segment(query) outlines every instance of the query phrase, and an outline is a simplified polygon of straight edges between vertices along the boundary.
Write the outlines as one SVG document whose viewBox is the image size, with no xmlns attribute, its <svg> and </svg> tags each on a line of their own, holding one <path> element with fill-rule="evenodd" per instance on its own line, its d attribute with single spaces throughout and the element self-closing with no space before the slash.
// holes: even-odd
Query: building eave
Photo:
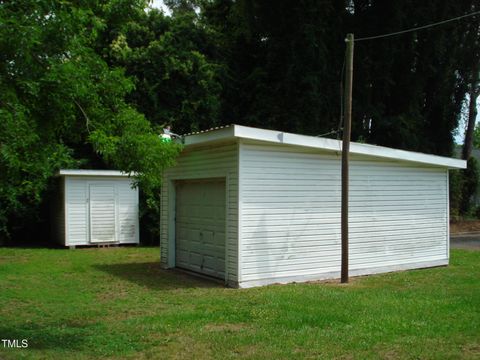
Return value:
<svg viewBox="0 0 480 360">
<path fill-rule="evenodd" d="M 184 139 L 185 146 L 213 143 L 237 138 L 281 144 L 306 147 L 325 151 L 342 152 L 342 141 L 333 139 L 302 135 L 284 132 L 256 128 L 238 125 L 231 125 L 225 127 L 217 128 L 202 132 L 187 135 Z M 465 160 L 457 159 L 422 153 L 396 149 L 373 145 L 352 142 L 350 146 L 350 153 L 354 155 L 360 155 L 383 159 L 399 161 L 404 161 L 453 169 L 464 169 L 468 166 Z"/>
<path fill-rule="evenodd" d="M 135 174 L 130 175 L 121 171 L 113 170 L 97 170 L 77 169 L 60 169 L 58 175 L 63 176 L 91 176 L 114 177 L 131 177 L 135 175 Z"/>
</svg>

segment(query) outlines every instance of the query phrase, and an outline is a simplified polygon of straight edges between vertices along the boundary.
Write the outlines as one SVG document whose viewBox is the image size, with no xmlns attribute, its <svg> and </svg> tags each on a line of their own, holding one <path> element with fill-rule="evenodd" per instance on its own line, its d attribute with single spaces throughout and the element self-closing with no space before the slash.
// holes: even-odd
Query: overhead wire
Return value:
<svg viewBox="0 0 480 360">
<path fill-rule="evenodd" d="M 354 39 L 353 41 L 356 42 L 370 40 L 378 39 L 382 38 L 389 37 L 415 31 L 426 29 L 437 26 L 447 23 L 460 20 L 461 19 L 473 16 L 480 14 L 480 11 L 476 11 L 471 13 L 460 16 L 453 18 L 425 25 L 399 31 L 385 34 Z"/>
<path fill-rule="evenodd" d="M 448 23 L 477 15 L 480 15 L 480 11 L 476 11 L 471 13 L 441 21 L 429 24 L 422 26 L 415 27 L 395 32 L 372 36 L 357 38 L 353 40 L 354 42 L 372 40 L 394 36 L 416 31 L 430 28 Z M 317 136 L 322 136 L 329 135 L 335 133 L 337 134 L 337 139 L 339 139 L 340 134 L 343 129 L 342 125 L 344 116 L 344 108 L 343 89 L 345 62 L 345 58 L 344 56 L 340 77 L 340 114 L 338 128 L 336 131 L 332 130 L 331 132 Z"/>
<path fill-rule="evenodd" d="M 326 136 L 337 133 L 337 130 L 333 130 L 333 128 L 331 131 L 323 134 L 316 135 L 316 137 L 321 137 Z"/>
</svg>

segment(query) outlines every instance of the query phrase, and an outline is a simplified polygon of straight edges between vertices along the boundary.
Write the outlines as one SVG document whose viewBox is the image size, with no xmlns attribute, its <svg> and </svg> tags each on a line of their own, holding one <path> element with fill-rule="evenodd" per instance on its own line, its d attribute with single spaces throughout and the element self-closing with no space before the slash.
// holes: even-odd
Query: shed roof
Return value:
<svg viewBox="0 0 480 360">
<path fill-rule="evenodd" d="M 278 131 L 235 125 L 215 128 L 200 132 L 185 135 L 184 142 L 186 146 L 227 140 L 237 138 L 268 142 L 271 143 L 293 145 L 324 150 L 324 151 L 341 152 L 342 148 L 342 141 L 333 139 L 311 136 L 302 135 Z M 352 142 L 350 145 L 350 153 L 354 154 L 399 161 L 405 161 L 456 169 L 465 169 L 467 165 L 466 161 L 452 158 L 416 152 L 402 150 L 379 146 Z"/>
<path fill-rule="evenodd" d="M 58 172 L 60 176 L 95 176 L 118 177 L 129 177 L 129 174 L 120 171 L 114 170 L 97 170 L 77 169 L 62 169 Z"/>
</svg>

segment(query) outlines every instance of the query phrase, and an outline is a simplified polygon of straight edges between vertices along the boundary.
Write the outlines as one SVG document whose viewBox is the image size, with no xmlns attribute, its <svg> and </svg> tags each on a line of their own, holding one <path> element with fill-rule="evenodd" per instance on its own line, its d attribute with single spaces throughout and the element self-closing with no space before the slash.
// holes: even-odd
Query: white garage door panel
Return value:
<svg viewBox="0 0 480 360">
<path fill-rule="evenodd" d="M 219 278 L 225 278 L 225 219 L 226 203 L 225 180 L 178 181 L 176 185 L 176 266 Z"/>
</svg>

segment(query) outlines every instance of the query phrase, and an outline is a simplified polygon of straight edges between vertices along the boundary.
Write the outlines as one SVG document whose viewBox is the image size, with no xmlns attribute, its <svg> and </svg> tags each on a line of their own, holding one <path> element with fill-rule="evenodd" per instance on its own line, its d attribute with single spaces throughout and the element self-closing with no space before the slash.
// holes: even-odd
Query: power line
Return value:
<svg viewBox="0 0 480 360">
<path fill-rule="evenodd" d="M 317 135 L 315 136 L 320 137 L 328 136 L 329 135 L 338 133 L 338 130 L 334 130 L 332 129 L 331 131 L 323 134 Z"/>
<path fill-rule="evenodd" d="M 393 36 L 425 29 L 440 25 L 451 22 L 455 21 L 480 14 L 480 10 L 475 12 L 471 13 L 453 18 L 430 24 L 422 26 L 412 28 L 396 32 L 379 35 L 367 37 L 359 38 L 357 38 L 353 41 L 355 42 L 383 38 Z"/>
</svg>

